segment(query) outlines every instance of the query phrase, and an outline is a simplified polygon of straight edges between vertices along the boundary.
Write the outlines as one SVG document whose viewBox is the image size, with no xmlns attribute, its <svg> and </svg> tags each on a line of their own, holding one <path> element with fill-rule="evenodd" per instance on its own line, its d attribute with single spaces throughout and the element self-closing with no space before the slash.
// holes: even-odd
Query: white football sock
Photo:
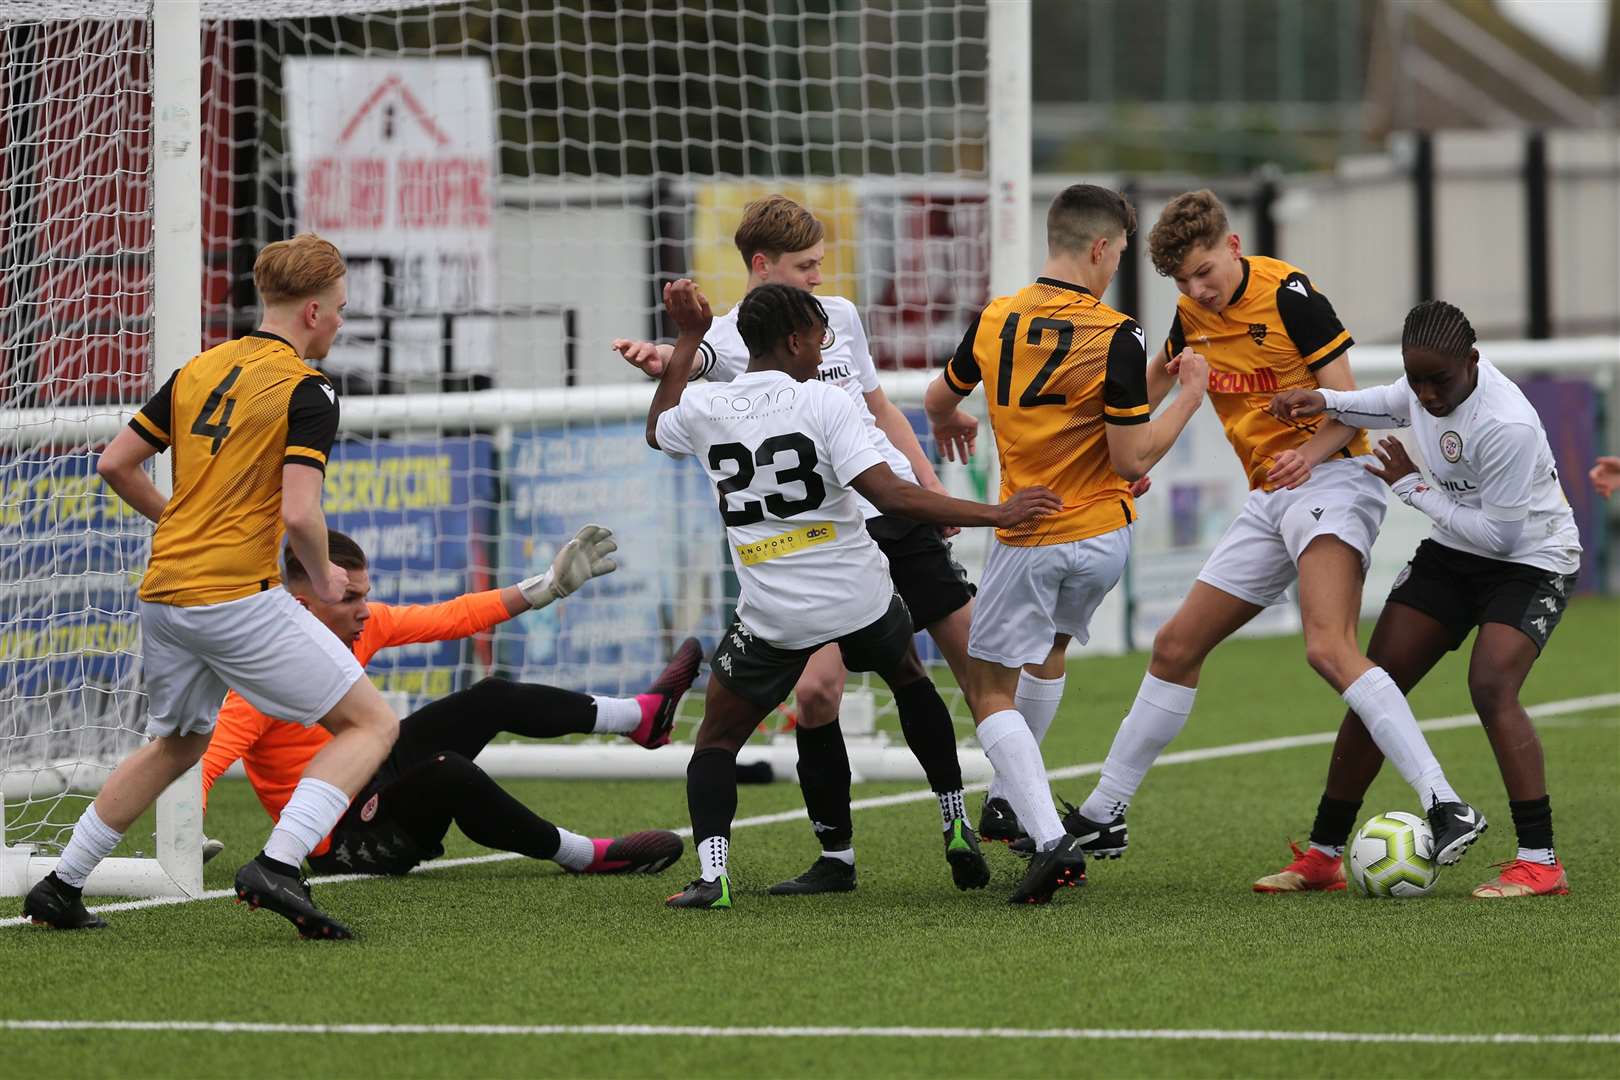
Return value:
<svg viewBox="0 0 1620 1080">
<path fill-rule="evenodd" d="M 1342 858 L 1344 847 L 1337 845 L 1324 845 L 1313 841 L 1309 843 L 1309 848 L 1325 854 L 1333 858 Z"/>
<path fill-rule="evenodd" d="M 1554 848 L 1541 848 L 1537 849 L 1518 847 L 1516 856 L 1518 860 L 1528 861 L 1548 866 L 1558 865 Z"/>
<path fill-rule="evenodd" d="M 635 731 L 643 720 L 642 706 L 635 698 L 617 698 L 591 695 L 596 707 L 596 718 L 592 733 L 628 734 Z"/>
<path fill-rule="evenodd" d="M 1183 728 L 1194 705 L 1197 687 L 1185 687 L 1145 674 L 1134 703 L 1118 730 L 1094 790 L 1081 806 L 1081 815 L 1092 821 L 1105 823 L 1126 812 L 1145 776 L 1159 755 Z"/>
<path fill-rule="evenodd" d="M 843 849 L 835 850 L 822 849 L 821 857 L 837 860 L 850 866 L 856 864 L 852 845 Z"/>
<path fill-rule="evenodd" d="M 702 879 L 706 881 L 714 881 L 727 874 L 728 849 L 729 845 L 728 838 L 719 835 L 702 840 L 698 845 Z"/>
<path fill-rule="evenodd" d="M 953 821 L 959 819 L 966 819 L 965 799 L 962 789 L 958 789 L 948 792 L 935 792 L 940 808 L 944 830 L 949 830 Z"/>
<path fill-rule="evenodd" d="M 997 775 L 1005 781 L 1008 801 L 1028 835 L 1034 839 L 1038 850 L 1045 851 L 1056 845 L 1065 834 L 1054 804 L 1039 747 L 1023 718 L 1017 711 L 1009 709 L 994 713 L 978 725 L 976 734 Z"/>
<path fill-rule="evenodd" d="M 1066 675 L 1061 675 L 1054 679 L 1043 679 L 1021 670 L 1013 705 L 1024 719 L 1038 745 L 1042 743 L 1060 705 L 1066 683 Z M 992 782 L 986 797 L 1006 799 L 1003 780 L 998 776 Z"/>
<path fill-rule="evenodd" d="M 57 878 L 69 886 L 82 888 L 91 872 L 106 858 L 122 839 L 122 834 L 113 830 L 100 819 L 93 802 L 80 817 L 54 871 Z"/>
<path fill-rule="evenodd" d="M 584 871 L 595 859 L 595 846 L 592 839 L 558 827 L 560 841 L 558 850 L 551 860 L 567 869 L 577 871 Z"/>
<path fill-rule="evenodd" d="M 349 805 L 351 799 L 344 791 L 320 779 L 306 777 L 301 779 L 282 811 L 277 824 L 264 845 L 265 857 L 298 868 L 312 849 L 330 833 Z"/>
<path fill-rule="evenodd" d="M 1414 788 L 1425 810 L 1435 802 L 1457 802 L 1461 800 L 1447 782 L 1444 773 L 1418 725 L 1406 699 L 1382 667 L 1373 666 L 1343 692 L 1342 697 L 1359 718 L 1372 739 L 1406 782 Z"/>
</svg>

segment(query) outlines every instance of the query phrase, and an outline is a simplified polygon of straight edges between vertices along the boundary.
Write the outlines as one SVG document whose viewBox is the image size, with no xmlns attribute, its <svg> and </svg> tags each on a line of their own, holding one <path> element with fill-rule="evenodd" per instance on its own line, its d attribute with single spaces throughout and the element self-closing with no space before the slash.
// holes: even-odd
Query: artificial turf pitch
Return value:
<svg viewBox="0 0 1620 1080">
<path fill-rule="evenodd" d="M 1249 882 L 1288 861 L 1287 839 L 1305 840 L 1328 760 L 1325 744 L 1160 766 L 1130 811 L 1131 850 L 1124 860 L 1092 864 L 1089 884 L 1035 910 L 1005 904 L 1024 863 L 992 845 L 992 887 L 963 895 L 950 886 L 933 799 L 859 809 L 855 816 L 860 888 L 850 895 L 770 898 L 765 887 L 806 867 L 816 851 L 804 820 L 737 829 L 732 841 L 734 911 L 669 912 L 661 902 L 696 872 L 693 854 L 659 878 L 578 878 L 523 860 L 477 862 L 394 879 L 317 885 L 317 900 L 363 935 L 352 943 L 298 942 L 286 921 L 220 899 L 109 914 L 110 930 L 71 934 L 0 925 L 0 1057 L 9 1076 L 317 1076 L 918 1075 L 1614 1075 L 1620 1072 L 1620 837 L 1620 704 L 1606 703 L 1541 719 L 1558 846 L 1573 888 L 1568 897 L 1476 902 L 1467 893 L 1515 848 L 1506 800 L 1486 739 L 1475 724 L 1429 733 L 1455 787 L 1490 817 L 1492 829 L 1427 899 L 1377 902 L 1348 894 L 1257 896 Z M 1195 714 L 1172 752 L 1334 730 L 1343 706 L 1306 667 L 1298 638 L 1228 642 L 1207 664 Z M 1524 691 L 1527 705 L 1620 692 L 1620 602 L 1583 599 L 1573 604 Z M 508 782 L 512 791 L 559 824 L 594 834 L 687 824 L 683 783 Z M 1072 662 L 1064 706 L 1044 746 L 1049 769 L 1100 761 L 1142 675 L 1141 654 Z M 206 870 L 209 888 L 228 888 L 234 868 L 256 850 L 269 824 L 245 783 L 224 781 L 211 796 L 207 832 L 230 845 Z M 457 1032 L 23 1029 L 15 1021 L 459 1026 Z M 656 1028 L 1013 1029 L 958 1038 L 924 1032 L 566 1034 L 497 1030 L 539 1025 L 650 1025 Z M 1464 646 L 1411 696 L 1420 720 L 1469 712 Z M 1609 1042 L 1305 1042 L 1277 1038 L 1302 1031 L 1387 1035 L 1609 1035 Z M 739 819 L 801 807 L 795 784 L 742 788 Z M 1386 767 L 1361 813 L 1417 808 L 1410 790 Z M 857 785 L 857 800 L 916 790 L 914 784 Z M 1094 782 L 1090 776 L 1056 782 L 1056 791 L 1078 802 Z M 452 829 L 448 857 L 485 855 Z"/>
</svg>

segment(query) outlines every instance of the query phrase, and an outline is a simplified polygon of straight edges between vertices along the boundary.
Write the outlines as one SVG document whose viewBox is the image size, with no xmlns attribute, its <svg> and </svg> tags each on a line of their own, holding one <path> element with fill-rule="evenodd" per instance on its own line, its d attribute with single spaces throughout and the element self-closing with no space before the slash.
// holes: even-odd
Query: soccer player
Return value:
<svg viewBox="0 0 1620 1080">
<path fill-rule="evenodd" d="M 634 698 L 601 697 L 490 677 L 404 717 L 394 750 L 308 859 L 318 872 L 402 874 L 443 852 L 442 841 L 452 821 L 475 843 L 557 863 L 575 873 L 659 872 L 680 857 L 683 844 L 674 833 L 652 829 L 616 839 L 586 837 L 551 824 L 510 795 L 473 762 L 479 752 L 502 731 L 532 738 L 552 738 L 574 733 L 616 733 L 651 749 L 667 742 L 679 700 L 697 675 L 702 652 L 696 639 L 688 638 L 650 690 Z M 339 602 L 326 602 L 313 593 L 310 575 L 294 553 L 286 556 L 286 588 L 364 665 L 380 650 L 416 642 L 457 640 L 572 594 L 591 578 L 612 572 L 615 544 L 608 529 L 588 524 L 559 551 L 548 571 L 513 585 L 429 605 L 399 606 L 367 601 L 371 585 L 365 553 L 348 535 L 329 531 L 329 559 L 347 572 L 347 586 Z M 204 792 L 239 758 L 260 801 L 275 820 L 308 764 L 331 739 L 324 730 L 278 723 L 233 691 L 228 695 L 203 762 Z"/>
<path fill-rule="evenodd" d="M 1474 897 L 1501 898 L 1568 893 L 1567 875 L 1555 852 L 1542 746 L 1518 693 L 1564 611 L 1581 556 L 1577 525 L 1559 484 L 1556 466 L 1540 417 L 1518 387 L 1479 354 L 1470 322 L 1461 310 L 1439 300 L 1412 308 L 1401 333 L 1405 377 L 1392 384 L 1357 391 L 1294 389 L 1272 399 L 1271 415 L 1292 422 L 1323 415 L 1359 429 L 1409 428 L 1433 478 L 1428 482 L 1397 439 L 1384 439 L 1367 469 L 1406 503 L 1433 519 L 1432 532 L 1397 579 L 1369 642 L 1368 659 L 1385 669 L 1403 693 L 1408 693 L 1440 659 L 1478 629 L 1469 665 L 1468 687 L 1499 764 L 1518 838 L 1518 853 L 1497 878 L 1475 888 Z M 1287 892 L 1344 889 L 1342 854 L 1365 794 L 1384 758 L 1353 709 L 1341 724 L 1308 848 L 1283 870 L 1254 883 L 1256 892 Z"/>
<path fill-rule="evenodd" d="M 350 931 L 315 906 L 300 871 L 305 856 L 327 834 L 393 746 L 399 723 L 351 653 L 281 586 L 278 559 L 283 531 L 310 574 L 310 590 L 324 602 L 340 601 L 348 576 L 326 558 L 328 542 L 321 501 L 325 465 L 339 422 L 332 384 L 309 364 L 324 357 L 341 325 L 346 296 L 345 263 L 336 247 L 312 233 L 265 246 L 255 261 L 254 278 L 264 309 L 259 329 L 193 357 L 165 383 L 103 451 L 97 471 L 128 504 L 156 523 L 148 565 L 139 590 L 149 742 L 118 765 L 78 823 L 56 866 L 25 898 L 24 915 L 58 929 L 92 928 L 106 925 L 84 908 L 80 894 L 86 879 L 140 814 L 206 750 L 227 687 L 236 687 L 257 709 L 297 726 L 323 725 L 334 736 L 309 763 L 260 854 L 236 874 L 237 897 L 290 919 L 304 938 L 347 938 Z M 173 493 L 165 498 L 144 471 L 144 461 L 167 448 L 173 452 Z"/>
<path fill-rule="evenodd" d="M 847 676 L 839 650 L 829 645 L 810 658 L 796 686 L 798 771 L 801 789 L 821 854 L 803 874 L 771 887 L 774 895 L 852 891 L 856 887 L 849 761 L 838 719 Z M 855 497 L 869 532 L 887 558 L 895 589 L 908 607 L 914 625 L 929 632 L 959 682 L 963 681 L 973 590 L 945 540 L 956 531 L 884 513 L 857 493 Z M 841 296 L 819 297 L 828 318 L 817 377 L 842 389 L 851 399 L 868 440 L 898 477 L 944 495 L 944 489 L 905 415 L 887 397 L 880 384 L 856 306 Z M 748 270 L 749 290 L 774 282 L 814 292 L 820 285 L 825 249 L 823 225 L 810 211 L 784 196 L 774 195 L 746 205 L 733 240 Z M 964 850 L 978 843 L 966 819 L 955 733 L 948 712 L 935 709 L 928 703 L 899 702 L 903 733 L 940 801 L 946 830 L 961 820 L 963 830 L 949 841 Z M 701 345 L 692 376 L 729 383 L 747 372 L 752 356 L 738 329 L 739 306 L 716 318 Z M 655 377 L 662 371 L 673 347 L 620 339 L 613 343 L 628 361 Z"/>
<path fill-rule="evenodd" d="M 885 512 L 944 525 L 1013 525 L 1056 507 L 1056 497 L 1044 490 L 1023 491 L 995 507 L 932 493 L 897 476 L 868 438 L 859 414 L 845 391 L 817 380 L 829 318 L 815 298 L 805 290 L 772 283 L 752 290 L 739 307 L 736 325 L 753 358 L 742 376 L 728 383 L 687 387 L 691 365 L 713 321 L 707 302 L 689 280 L 665 288 L 666 306 L 681 332 L 648 414 L 647 442 L 673 456 L 696 455 L 715 483 L 741 589 L 736 619 L 714 652 L 704 714 L 688 771 L 688 798 L 701 875 L 666 903 L 673 907 L 731 907 L 727 862 L 730 824 L 736 809 L 735 755 L 761 720 L 786 697 L 816 649 L 835 642 L 849 670 L 876 672 L 890 687 L 903 716 L 910 710 L 946 712 L 916 653 L 907 605 L 895 594 L 885 558 L 865 528 L 856 492 Z M 947 860 L 959 889 L 988 885 L 989 869 L 963 821 L 959 795 L 945 830 Z"/>
<path fill-rule="evenodd" d="M 1150 420 L 1144 335 L 1135 321 L 1101 302 L 1136 225 L 1134 209 L 1116 191 L 1081 183 L 1064 189 L 1053 201 L 1047 219 L 1048 255 L 1041 277 L 1015 294 L 993 300 L 975 320 L 945 370 L 928 388 L 925 404 L 935 435 L 951 457 L 969 454 L 977 423 L 957 404 L 983 381 L 1001 466 L 1002 491 L 1035 484 L 1052 488 L 1064 501 L 1060 513 L 999 529 L 988 555 L 968 645 L 967 694 L 980 739 L 1016 819 L 1029 836 L 1036 856 L 1012 902 L 1044 904 L 1058 887 L 1084 881 L 1084 843 L 1097 837 L 1067 836 L 1053 802 L 1039 745 L 1057 707 L 1027 718 L 1016 696 L 1021 681 L 1032 676 L 1061 690 L 1067 645 L 1074 637 L 1085 643 L 1093 613 L 1124 572 L 1135 514 L 1131 487 L 1164 455 L 1203 401 L 1208 365 L 1190 348 L 1177 354 L 1177 376 L 1183 390 L 1158 420 Z"/>
<path fill-rule="evenodd" d="M 1148 367 L 1149 397 L 1156 402 L 1171 382 L 1167 359 L 1193 343 L 1209 359 L 1209 396 L 1252 487 L 1243 508 L 1209 556 L 1181 607 L 1156 634 L 1149 669 L 1111 747 L 1096 788 L 1064 821 L 1071 833 L 1089 837 L 1088 853 L 1117 858 L 1128 846 L 1125 812 L 1152 763 L 1184 725 L 1192 709 L 1202 663 L 1215 647 L 1270 605 L 1282 602 L 1296 578 L 1307 663 L 1342 696 L 1427 808 L 1441 864 L 1455 863 L 1486 827 L 1485 818 L 1456 795 L 1418 727 L 1406 699 L 1387 671 L 1362 654 L 1356 638 L 1364 571 L 1387 505 L 1383 487 L 1355 456 L 1367 454 L 1365 435 L 1344 426 L 1275 418 L 1267 409 L 1274 393 L 1295 389 L 1354 389 L 1347 353 L 1353 342 L 1328 301 L 1301 270 L 1277 259 L 1244 255 L 1219 199 L 1205 190 L 1180 195 L 1169 203 L 1149 236 L 1150 254 L 1156 270 L 1174 279 L 1182 295 L 1166 343 Z"/>
</svg>

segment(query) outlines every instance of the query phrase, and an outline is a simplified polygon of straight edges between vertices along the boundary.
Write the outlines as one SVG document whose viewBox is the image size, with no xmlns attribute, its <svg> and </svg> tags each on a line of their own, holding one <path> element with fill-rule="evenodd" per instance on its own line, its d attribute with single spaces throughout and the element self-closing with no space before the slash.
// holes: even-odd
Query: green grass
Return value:
<svg viewBox="0 0 1620 1080">
<path fill-rule="evenodd" d="M 1328 760 L 1323 745 L 1160 768 L 1131 811 L 1131 854 L 1091 867 L 1090 884 L 1039 910 L 1005 905 L 1023 863 L 996 848 L 991 890 L 961 895 L 950 887 L 931 801 L 857 812 L 858 892 L 803 900 L 764 896 L 765 885 L 803 869 L 815 850 L 803 821 L 738 830 L 734 837 L 733 912 L 667 912 L 660 902 L 692 873 L 692 856 L 660 879 L 575 879 L 546 864 L 494 861 L 394 880 L 324 885 L 316 895 L 364 935 L 353 944 L 299 943 L 283 920 L 220 901 L 113 914 L 111 930 L 82 936 L 3 928 L 4 1018 L 462 1024 L 876 1025 L 1551 1033 L 1619 1033 L 1620 709 L 1612 707 L 1541 723 L 1561 855 L 1571 871 L 1571 896 L 1490 904 L 1467 896 L 1515 846 L 1504 794 L 1485 737 L 1473 726 L 1430 735 L 1453 783 L 1492 818 L 1492 831 L 1424 900 L 1376 901 L 1338 895 L 1258 896 L 1248 883 L 1287 861 L 1286 841 L 1306 834 Z M 1613 1075 L 1620 1070 L 1620 1045 L 1358 1045 L 1150 1040 L 1063 1042 L 1041 1040 L 30 1032 L 0 1033 L 9 1075 L 526 1075 L 1047 1075 L 1080 1071 L 1110 1075 Z M 1176 751 L 1334 728 L 1343 706 L 1306 668 L 1297 639 L 1231 641 L 1207 666 L 1197 709 Z M 1620 691 L 1620 602 L 1576 602 L 1526 687 L 1527 704 Z M 512 790 L 548 817 L 590 833 L 687 823 L 680 783 L 511 783 Z M 1140 678 L 1143 656 L 1074 662 L 1064 708 L 1045 745 L 1048 767 L 1100 761 Z M 209 886 L 221 887 L 264 837 L 266 822 L 245 783 L 225 782 L 211 799 L 209 831 L 231 846 L 208 870 Z M 1469 712 L 1464 653 L 1449 658 L 1412 697 L 1420 719 Z M 739 817 L 799 807 L 796 786 L 743 787 Z M 1362 812 L 1416 807 L 1410 791 L 1387 769 Z M 910 790 L 907 785 L 863 785 L 856 798 Z M 1090 778 L 1057 784 L 1073 800 L 1089 791 Z M 480 853 L 453 833 L 450 856 Z"/>
</svg>

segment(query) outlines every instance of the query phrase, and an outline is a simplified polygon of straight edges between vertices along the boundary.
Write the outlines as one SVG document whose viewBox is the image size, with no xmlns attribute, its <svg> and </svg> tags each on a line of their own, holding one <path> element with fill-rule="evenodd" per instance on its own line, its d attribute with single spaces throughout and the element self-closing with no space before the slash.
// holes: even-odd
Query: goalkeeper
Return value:
<svg viewBox="0 0 1620 1080">
<path fill-rule="evenodd" d="M 330 835 L 313 849 L 308 864 L 319 873 L 400 874 L 443 853 L 442 841 L 452 821 L 477 844 L 556 862 L 573 873 L 658 873 L 680 857 L 683 842 L 672 832 L 653 830 L 595 839 L 553 825 L 509 794 L 473 762 L 492 737 L 505 732 L 537 739 L 577 733 L 615 733 L 651 749 L 668 742 L 678 702 L 697 675 L 702 651 L 696 639 L 685 640 L 650 690 L 633 698 L 598 697 L 541 685 L 490 678 L 420 709 L 402 721 L 395 749 L 352 801 Z M 290 550 L 286 555 L 285 587 L 366 664 L 380 649 L 412 643 L 461 639 L 571 594 L 591 578 L 613 572 L 615 544 L 608 529 L 588 524 L 560 551 L 547 572 L 506 588 L 467 594 L 437 605 L 399 606 L 367 601 L 370 585 L 365 553 L 350 537 L 329 531 L 330 560 L 348 575 L 342 599 L 330 604 L 316 597 L 305 568 Z M 239 758 L 262 805 L 277 820 L 306 766 L 331 736 L 323 730 L 278 723 L 256 710 L 234 690 L 227 696 L 202 764 L 204 793 Z"/>
</svg>

